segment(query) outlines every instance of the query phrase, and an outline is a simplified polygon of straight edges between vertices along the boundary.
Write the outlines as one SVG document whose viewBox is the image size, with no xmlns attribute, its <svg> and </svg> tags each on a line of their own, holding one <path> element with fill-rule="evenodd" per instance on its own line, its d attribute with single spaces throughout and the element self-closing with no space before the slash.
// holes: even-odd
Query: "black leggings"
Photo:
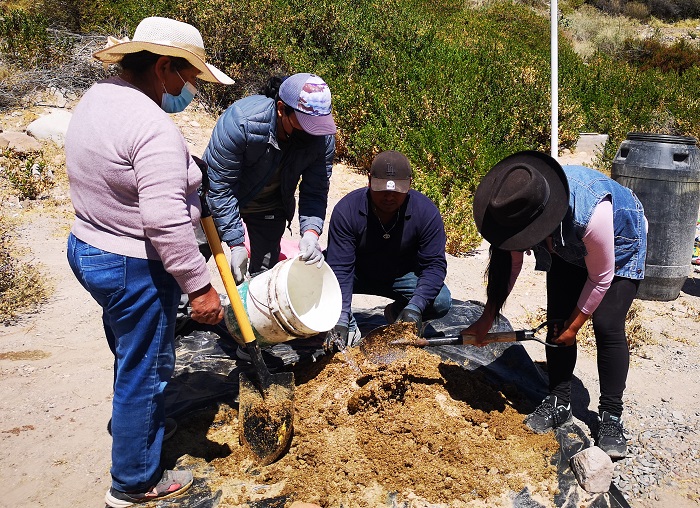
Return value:
<svg viewBox="0 0 700 508">
<path fill-rule="evenodd" d="M 623 408 L 622 399 L 629 367 L 629 351 L 625 331 L 625 322 L 628 311 L 636 295 L 640 281 L 616 276 L 600 304 L 591 317 L 596 340 L 598 373 L 600 386 L 599 412 L 606 411 L 614 415 L 621 415 Z M 568 319 L 576 306 L 582 289 L 587 279 L 586 269 L 569 263 L 553 254 L 551 268 L 547 275 L 547 319 Z M 571 381 L 577 358 L 577 349 L 574 345 L 570 347 L 558 348 L 546 348 L 550 392 L 565 404 L 571 400 Z"/>
</svg>

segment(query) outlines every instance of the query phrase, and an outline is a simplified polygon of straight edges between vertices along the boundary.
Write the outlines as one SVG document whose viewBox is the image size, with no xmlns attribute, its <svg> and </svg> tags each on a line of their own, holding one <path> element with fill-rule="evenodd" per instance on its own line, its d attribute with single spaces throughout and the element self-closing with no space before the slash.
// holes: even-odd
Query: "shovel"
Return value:
<svg viewBox="0 0 700 508">
<path fill-rule="evenodd" d="M 257 384 L 252 383 L 244 373 L 239 374 L 239 436 L 242 446 L 255 457 L 259 465 L 267 465 L 276 460 L 289 446 L 293 431 L 293 413 L 294 377 L 292 372 L 286 373 L 271 374 L 264 362 L 260 348 L 239 294 L 211 215 L 204 199 L 202 199 L 202 215 L 201 222 L 231 305 L 248 353 L 255 368 L 257 376 Z"/>
<path fill-rule="evenodd" d="M 393 324 L 381 326 L 371 331 L 363 340 L 360 345 L 360 350 L 372 362 L 378 364 L 387 364 L 406 355 L 407 347 L 420 347 L 444 345 L 476 345 L 476 337 L 463 331 L 459 335 L 455 336 L 428 338 L 421 338 L 415 334 L 415 325 L 405 329 L 402 322 Z M 549 347 L 563 347 L 565 345 L 548 343 L 536 337 L 537 332 L 549 325 L 562 327 L 564 320 L 552 320 L 542 323 L 533 329 L 486 333 L 485 343 L 535 341 Z"/>
</svg>

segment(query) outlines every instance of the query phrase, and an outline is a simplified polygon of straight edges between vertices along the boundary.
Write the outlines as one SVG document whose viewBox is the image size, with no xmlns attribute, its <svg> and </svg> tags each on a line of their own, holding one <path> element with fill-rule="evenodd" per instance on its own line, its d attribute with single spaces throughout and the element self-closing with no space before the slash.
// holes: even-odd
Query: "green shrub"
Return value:
<svg viewBox="0 0 700 508">
<path fill-rule="evenodd" d="M 3 9 L 0 13 L 0 50 L 16 67 L 30 68 L 46 66 L 53 67 L 65 62 L 69 53 L 70 41 L 59 34 L 49 31 L 49 20 L 45 14 L 39 13 L 32 13 L 22 10 L 13 10 L 7 11 Z"/>
<path fill-rule="evenodd" d="M 20 199 L 28 199 L 32 200 L 36 199 L 54 186 L 53 177 L 45 162 L 39 156 L 20 157 L 8 151 L 4 153 L 3 174 L 10 184 L 13 189 L 17 192 Z"/>
<path fill-rule="evenodd" d="M 53 26 L 67 29 L 75 32 L 86 33 L 97 31 L 106 33 L 110 35 L 131 36 L 135 28 L 143 18 L 151 16 L 161 16 L 172 17 L 172 12 L 177 2 L 170 0 L 150 0 L 146 2 L 139 0 L 39 0 L 37 10 L 41 12 L 51 13 Z"/>
<path fill-rule="evenodd" d="M 546 1 L 513 2 L 492 0 L 473 8 L 459 0 L 423 0 L 353 1 L 253 0 L 243 3 L 226 0 L 201 0 L 184 4 L 171 0 L 135 1 L 42 0 L 51 19 L 34 22 L 52 34 L 50 27 L 71 27 L 119 36 L 131 36 L 137 23 L 147 15 L 165 15 L 191 23 L 201 30 L 211 62 L 237 80 L 231 87 L 202 83 L 201 94 L 217 114 L 237 99 L 258 91 L 270 75 L 313 71 L 328 81 L 333 92 L 334 113 L 338 127 L 337 158 L 366 170 L 377 152 L 391 148 L 405 152 L 415 166 L 415 186 L 436 202 L 445 218 L 450 253 L 464 253 L 481 242 L 471 219 L 471 198 L 483 174 L 504 156 L 521 149 L 550 150 L 550 49 L 548 16 L 543 13 Z M 700 77 L 691 57 L 675 50 L 664 62 L 652 57 L 649 65 L 627 62 L 623 48 L 635 28 L 629 20 L 601 15 L 585 5 L 580 11 L 568 11 L 561 24 L 577 28 L 570 37 L 559 37 L 559 148 L 573 148 L 580 131 L 608 133 L 610 142 L 599 165 L 609 165 L 615 149 L 630 130 L 662 129 L 696 137 L 700 134 L 700 111 L 697 99 Z M 635 7 L 627 1 L 605 3 L 609 11 Z M 577 51 L 593 37 L 583 59 Z M 578 6 L 581 0 L 571 0 L 568 4 Z"/>
<path fill-rule="evenodd" d="M 700 0 L 644 0 L 648 6 L 651 14 L 659 18 L 669 20 L 675 20 L 687 18 L 691 18 L 700 16 Z"/>
</svg>

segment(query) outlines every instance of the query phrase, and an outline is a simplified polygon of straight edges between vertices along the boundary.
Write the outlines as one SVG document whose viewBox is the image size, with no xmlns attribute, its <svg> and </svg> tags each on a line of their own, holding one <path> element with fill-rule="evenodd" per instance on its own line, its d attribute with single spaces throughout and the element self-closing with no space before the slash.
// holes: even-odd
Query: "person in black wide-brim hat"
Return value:
<svg viewBox="0 0 700 508">
<path fill-rule="evenodd" d="M 482 341 L 501 310 L 519 274 L 525 253 L 535 253 L 536 269 L 547 270 L 547 320 L 564 320 L 561 329 L 549 328 L 547 341 L 567 346 L 546 350 L 550 393 L 523 422 L 536 433 L 543 433 L 571 422 L 571 381 L 576 361 L 576 333 L 591 316 L 596 339 L 600 385 L 599 417 L 596 444 L 615 460 L 626 456 L 626 442 L 622 427 L 623 396 L 629 364 L 629 353 L 625 331 L 625 319 L 644 274 L 646 251 L 646 221 L 642 205 L 631 191 L 596 170 L 580 166 L 560 166 L 553 157 L 534 151 L 522 151 L 507 157 L 494 166 L 484 177 L 475 194 L 473 208 L 475 222 L 479 231 L 491 245 L 488 270 L 487 299 L 483 315 L 466 330 Z"/>
</svg>

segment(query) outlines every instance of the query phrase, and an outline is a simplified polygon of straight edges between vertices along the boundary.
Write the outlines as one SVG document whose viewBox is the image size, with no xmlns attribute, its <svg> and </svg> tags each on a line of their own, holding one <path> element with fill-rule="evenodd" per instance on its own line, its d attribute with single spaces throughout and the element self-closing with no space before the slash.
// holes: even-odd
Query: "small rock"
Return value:
<svg viewBox="0 0 700 508">
<path fill-rule="evenodd" d="M 42 147 L 40 143 L 34 138 L 24 133 L 20 132 L 11 131 L 0 133 L 0 148 L 7 148 L 19 154 L 23 154 L 41 151 Z"/>
<path fill-rule="evenodd" d="M 570 460 L 570 466 L 580 486 L 589 493 L 601 493 L 608 492 L 612 480 L 614 468 L 612 461 L 608 455 L 599 447 L 595 446 L 584 449 L 572 456 Z"/>
<path fill-rule="evenodd" d="M 63 146 L 65 136 L 72 114 L 70 112 L 62 110 L 56 110 L 45 116 L 43 116 L 30 123 L 27 128 L 27 133 L 35 137 L 36 139 L 45 140 L 49 139 L 55 142 L 60 146 Z"/>
</svg>

